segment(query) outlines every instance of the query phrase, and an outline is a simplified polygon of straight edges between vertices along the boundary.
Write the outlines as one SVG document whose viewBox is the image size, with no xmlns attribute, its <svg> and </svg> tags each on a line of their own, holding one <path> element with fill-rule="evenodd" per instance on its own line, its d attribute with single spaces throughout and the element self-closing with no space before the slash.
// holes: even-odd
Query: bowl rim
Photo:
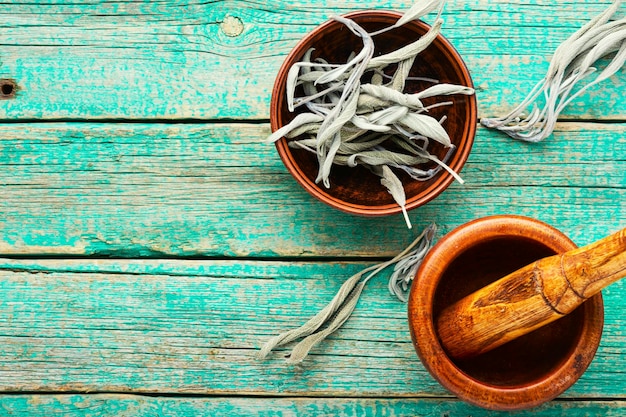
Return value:
<svg viewBox="0 0 626 417">
<path fill-rule="evenodd" d="M 577 247 L 567 236 L 555 228 L 541 221 L 523 216 L 509 215 L 495 215 L 474 220 L 458 227 L 442 238 L 426 255 L 415 277 L 409 297 L 408 308 L 409 327 L 414 348 L 426 369 L 440 384 L 466 402 L 488 409 L 508 411 L 519 410 L 535 407 L 558 396 L 574 384 L 586 370 L 592 361 L 600 343 L 604 319 L 603 299 L 600 292 L 584 303 L 584 320 L 580 336 L 575 345 L 570 349 L 569 354 L 550 374 L 541 379 L 517 386 L 497 386 L 477 380 L 458 368 L 445 352 L 438 339 L 432 314 L 432 306 L 439 278 L 445 269 L 442 265 L 450 262 L 473 245 L 468 237 L 479 236 L 481 240 L 517 236 L 540 240 L 558 254 Z M 430 311 L 422 306 L 431 305 Z"/>
<path fill-rule="evenodd" d="M 342 200 L 328 193 L 320 186 L 308 178 L 297 163 L 284 137 L 274 143 L 284 165 L 297 182 L 310 194 L 317 199 L 335 208 L 345 212 L 365 216 L 378 216 L 396 214 L 402 211 L 401 207 L 394 203 L 379 205 L 357 204 Z M 319 33 L 341 23 L 331 19 L 323 23 L 303 37 L 289 53 L 280 68 L 273 87 L 270 103 L 270 125 L 273 133 L 280 128 L 280 108 L 279 97 L 284 97 L 284 88 L 288 71 L 292 64 L 299 61 Z M 475 138 L 478 122 L 476 94 L 469 96 L 468 115 L 468 121 L 462 135 L 465 139 L 464 146 L 456 149 L 452 161 L 449 165 L 456 173 L 460 172 L 469 157 Z M 454 181 L 454 177 L 444 170 L 433 180 L 431 185 L 415 197 L 407 197 L 406 206 L 407 211 L 414 209 L 427 203 L 439 195 Z M 451 61 L 455 62 L 463 78 L 463 85 L 474 88 L 473 80 L 466 64 L 456 49 L 443 35 L 439 34 L 432 43 L 440 46 L 441 51 L 447 55 Z M 360 10 L 341 15 L 344 17 L 357 20 L 364 19 L 385 19 L 391 23 L 399 19 L 403 15 L 398 12 L 386 10 Z M 431 27 L 420 19 L 405 23 L 404 27 L 411 27 L 416 30 L 426 31 Z"/>
</svg>

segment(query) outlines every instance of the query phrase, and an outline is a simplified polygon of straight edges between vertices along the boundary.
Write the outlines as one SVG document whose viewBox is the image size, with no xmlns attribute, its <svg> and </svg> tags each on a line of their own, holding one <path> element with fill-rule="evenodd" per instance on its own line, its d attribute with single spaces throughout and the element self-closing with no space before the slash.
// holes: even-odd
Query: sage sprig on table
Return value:
<svg viewBox="0 0 626 417">
<path fill-rule="evenodd" d="M 604 11 L 572 35 L 557 48 L 551 61 L 547 74 L 531 91 L 525 99 L 507 115 L 500 118 L 484 118 L 480 121 L 484 126 L 502 131 L 513 138 L 530 142 L 538 142 L 548 137 L 553 131 L 560 114 L 566 106 L 592 86 L 605 80 L 622 68 L 626 60 L 626 18 L 610 21 L 621 6 L 622 0 L 617 0 Z M 611 57 L 605 68 L 597 75 L 596 61 L 607 57 Z M 541 100 L 546 100 L 541 108 L 536 104 Z M 529 107 L 533 108 L 525 117 Z M 574 88 L 581 85 L 578 89 Z"/>
<path fill-rule="evenodd" d="M 266 358 L 272 350 L 296 340 L 302 339 L 293 349 L 287 361 L 294 364 L 302 362 L 306 357 L 312 348 L 341 327 L 348 319 L 355 308 L 361 294 L 368 281 L 387 267 L 395 264 L 394 271 L 390 278 L 389 285 L 390 292 L 395 295 L 402 301 L 406 301 L 408 287 L 424 257 L 432 245 L 437 228 L 435 224 L 431 224 L 405 249 L 391 260 L 371 266 L 359 272 L 346 280 L 330 303 L 300 327 L 285 332 L 271 338 L 264 344 L 258 355 L 260 359 Z"/>
<path fill-rule="evenodd" d="M 287 106 L 290 112 L 305 106 L 306 111 L 298 113 L 291 122 L 277 130 L 267 139 L 270 143 L 285 137 L 290 140 L 289 147 L 307 150 L 317 155 L 319 167 L 316 183 L 322 183 L 329 189 L 332 165 L 363 166 L 379 177 L 395 201 L 402 209 L 407 226 L 412 228 L 406 209 L 406 196 L 401 180 L 394 171 L 405 171 L 413 180 L 426 181 L 445 169 L 459 181 L 464 182 L 446 163 L 455 148 L 443 125 L 446 118 L 438 120 L 427 113 L 434 107 L 451 105 L 452 101 L 444 101 L 432 106 L 425 106 L 421 101 L 427 97 L 475 94 L 472 88 L 444 83 L 436 84 L 418 93 L 404 93 L 406 82 L 413 79 L 409 74 L 418 54 L 428 47 L 440 32 L 443 22 L 440 16 L 444 0 L 428 0 L 417 3 L 393 25 L 370 34 L 354 21 L 343 17 L 334 17 L 363 41 L 362 49 L 352 54 L 345 64 L 329 63 L 321 58 L 312 59 L 312 49 L 306 52 L 301 62 L 294 64 L 289 70 L 286 83 Z M 437 19 L 428 32 L 417 40 L 395 51 L 374 58 L 375 36 L 430 13 L 439 8 Z M 449 149 L 442 161 L 428 151 L 432 140 Z M 305 94 L 301 97 L 295 96 L 298 86 Z M 434 168 L 419 168 L 434 162 Z"/>
</svg>

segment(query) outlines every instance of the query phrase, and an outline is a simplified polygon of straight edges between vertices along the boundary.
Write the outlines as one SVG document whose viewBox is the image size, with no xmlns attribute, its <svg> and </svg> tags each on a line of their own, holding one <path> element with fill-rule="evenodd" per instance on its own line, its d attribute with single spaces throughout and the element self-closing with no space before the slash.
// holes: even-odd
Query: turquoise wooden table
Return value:
<svg viewBox="0 0 626 417">
<path fill-rule="evenodd" d="M 430 204 L 409 213 L 415 230 L 408 230 L 401 215 L 372 219 L 343 214 L 313 199 L 289 175 L 272 145 L 262 143 L 269 131 L 269 102 L 273 80 L 285 56 L 300 38 L 333 15 L 364 8 L 362 1 L 213 2 L 60 0 L 39 3 L 19 0 L 0 4 L 0 416 L 376 415 L 501 416 L 458 401 L 427 374 L 412 348 L 404 305 L 388 293 L 385 273 L 370 282 L 350 320 L 297 367 L 285 363 L 286 348 L 261 361 L 255 355 L 269 336 L 300 325 L 329 301 L 346 278 L 366 266 L 399 253 L 430 221 L 439 224 L 438 238 L 471 219 L 503 213 L 531 216 L 559 228 L 581 246 L 626 227 L 626 74 L 623 70 L 569 105 L 551 137 L 538 144 L 525 144 L 479 126 L 473 151 L 462 173 L 466 185 L 454 184 Z M 505 115 L 543 77 L 555 47 L 608 5 L 609 1 L 565 0 L 549 1 L 459 0 L 445 6 L 443 32 L 465 59 L 476 84 L 480 118 Z M 559 398 L 534 410 L 537 416 L 626 416 L 626 283 L 618 283 L 604 291 L 606 319 L 601 347 L 586 374 Z M 406 10 L 410 3 L 394 0 L 368 1 L 367 8 Z"/>
</svg>

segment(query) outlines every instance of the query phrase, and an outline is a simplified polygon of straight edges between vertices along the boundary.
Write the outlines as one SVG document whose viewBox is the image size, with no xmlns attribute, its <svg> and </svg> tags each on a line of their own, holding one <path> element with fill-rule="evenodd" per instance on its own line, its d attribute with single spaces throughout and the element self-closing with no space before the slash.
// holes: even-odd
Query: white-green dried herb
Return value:
<svg viewBox="0 0 626 417">
<path fill-rule="evenodd" d="M 432 246 L 437 228 L 433 224 L 424 230 L 423 238 L 417 244 L 412 252 L 407 256 L 396 263 L 392 274 L 389 281 L 388 287 L 391 294 L 396 296 L 400 300 L 404 302 L 408 302 L 408 294 L 410 287 L 412 281 L 416 275 L 417 271 L 425 256 Z"/>
<path fill-rule="evenodd" d="M 445 83 L 440 84 L 434 85 L 426 89 L 419 93 L 416 93 L 415 96 L 420 99 L 436 96 L 461 94 L 462 95 L 474 95 L 474 89 L 464 86 Z"/>
<path fill-rule="evenodd" d="M 409 22 L 420 18 L 435 10 L 439 10 L 438 16 L 440 14 L 444 3 L 440 0 L 422 0 L 413 5 L 393 26 L 395 28 L 399 27 Z"/>
<path fill-rule="evenodd" d="M 399 122 L 400 124 L 425 137 L 434 139 L 447 147 L 452 146 L 451 141 L 447 133 L 437 120 L 430 116 L 424 114 L 408 113 Z"/>
<path fill-rule="evenodd" d="M 538 142 L 550 136 L 553 131 L 560 114 L 569 103 L 592 86 L 605 80 L 622 68 L 626 60 L 626 18 L 610 21 L 621 6 L 621 0 L 617 0 L 603 12 L 597 16 L 567 39 L 556 49 L 547 72 L 543 79 L 533 88 L 524 101 L 502 118 L 485 118 L 480 121 L 484 126 L 502 131 L 513 138 L 530 142 Z M 592 75 L 597 74 L 596 61 L 611 56 L 608 66 L 593 79 Z M 540 100 L 546 100 L 541 108 L 536 103 Z"/>
<path fill-rule="evenodd" d="M 373 58 L 369 63 L 368 68 L 378 68 L 383 67 L 403 61 L 416 56 L 430 45 L 440 33 L 443 23 L 443 19 L 437 19 L 426 34 L 414 42 L 393 52 Z"/>
<path fill-rule="evenodd" d="M 377 98 L 385 102 L 393 103 L 413 109 L 423 110 L 424 107 L 421 101 L 417 96 L 417 94 L 405 94 L 392 88 L 383 85 L 365 84 L 361 86 L 361 92 Z"/>
<path fill-rule="evenodd" d="M 412 228 L 412 226 L 405 207 L 406 203 L 406 198 L 403 186 L 400 180 L 387 165 L 383 165 L 382 167 L 381 184 L 386 187 L 396 202 L 402 209 L 403 214 L 408 228 Z"/>
<path fill-rule="evenodd" d="M 308 125 L 322 121 L 323 117 L 319 115 L 311 113 L 301 113 L 296 116 L 290 123 L 275 131 L 267 140 L 271 142 L 274 142 L 285 136 L 290 132 L 295 129 L 305 125 Z"/>
<path fill-rule="evenodd" d="M 387 267 L 396 264 L 389 283 L 390 290 L 402 300 L 406 300 L 405 294 L 418 266 L 432 244 L 437 227 L 432 223 L 405 249 L 393 259 L 364 269 L 346 280 L 330 303 L 300 327 L 285 332 L 271 338 L 264 344 L 257 356 L 261 359 L 266 358 L 272 350 L 296 340 L 302 339 L 293 349 L 287 361 L 294 364 L 302 362 L 313 347 L 341 327 L 348 319 L 358 303 L 359 297 L 368 281 Z"/>
<path fill-rule="evenodd" d="M 361 51 L 352 53 L 345 64 L 330 63 L 320 58 L 312 60 L 313 48 L 307 51 L 300 62 L 292 66 L 288 73 L 286 84 L 288 110 L 305 107 L 307 111 L 296 116 L 292 122 L 273 133 L 267 141 L 272 142 L 284 137 L 291 139 L 288 146 L 307 150 L 317 155 L 319 167 L 316 182 L 330 188 L 330 173 L 333 165 L 362 166 L 381 177 L 381 181 L 401 208 L 409 229 L 411 225 L 406 212 L 406 199 L 401 181 L 391 169 L 406 172 L 413 180 L 426 181 L 444 169 L 451 173 L 458 181 L 463 180 L 445 164 L 455 149 L 443 125 L 445 118 L 437 120 L 427 113 L 435 107 L 451 105 L 451 101 L 444 101 L 425 107 L 421 99 L 438 96 L 475 94 L 471 87 L 441 83 L 434 80 L 408 76 L 419 53 L 429 46 L 440 32 L 443 22 L 439 17 L 446 0 L 427 0 L 414 5 L 396 24 L 370 34 L 354 21 L 343 17 L 334 17 L 363 41 Z M 410 44 L 390 53 L 374 57 L 374 36 L 397 27 L 437 9 L 439 13 L 435 22 L 426 34 Z M 406 82 L 415 78 L 435 84 L 419 92 L 410 94 L 403 92 Z M 440 160 L 428 151 L 429 138 L 449 148 L 444 159 Z M 421 169 L 415 165 L 431 163 L 436 162 L 436 168 Z M 296 97 L 297 86 L 302 88 L 304 96 Z"/>
</svg>

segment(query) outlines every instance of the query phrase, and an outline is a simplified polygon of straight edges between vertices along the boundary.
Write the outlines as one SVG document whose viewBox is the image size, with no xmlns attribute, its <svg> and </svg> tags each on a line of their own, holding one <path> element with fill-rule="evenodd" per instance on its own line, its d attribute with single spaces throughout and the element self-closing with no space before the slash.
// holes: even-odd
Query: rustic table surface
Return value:
<svg viewBox="0 0 626 417">
<path fill-rule="evenodd" d="M 459 402 L 428 374 L 413 351 L 404 305 L 388 293 L 385 273 L 369 283 L 351 319 L 298 366 L 285 364 L 286 348 L 261 361 L 254 357 L 267 337 L 299 325 L 326 304 L 347 277 L 378 260 L 392 257 L 416 237 L 416 232 L 434 220 L 439 226 L 438 237 L 473 218 L 506 213 L 535 217 L 560 229 L 582 246 L 626 226 L 626 74 L 623 70 L 568 106 L 553 136 L 540 144 L 525 144 L 479 127 L 473 151 L 462 173 L 466 185 L 454 184 L 430 204 L 409 213 L 415 230 L 408 230 L 401 215 L 371 219 L 341 213 L 313 199 L 289 175 L 272 145 L 262 143 L 269 131 L 269 102 L 274 78 L 285 56 L 300 38 L 333 15 L 365 8 L 363 1 L 121 1 L 16 0 L 0 3 L 0 415 L 137 416 L 242 415 L 501 415 Z M 503 116 L 543 77 L 555 47 L 611 2 L 579 0 L 458 0 L 445 6 L 443 32 L 464 58 L 475 81 L 480 117 Z M 604 291 L 606 319 L 601 347 L 586 374 L 559 398 L 533 411 L 539 416 L 626 415 L 626 284 L 618 283 Z M 411 2 L 379 0 L 368 2 L 367 8 L 406 10 Z"/>
</svg>

